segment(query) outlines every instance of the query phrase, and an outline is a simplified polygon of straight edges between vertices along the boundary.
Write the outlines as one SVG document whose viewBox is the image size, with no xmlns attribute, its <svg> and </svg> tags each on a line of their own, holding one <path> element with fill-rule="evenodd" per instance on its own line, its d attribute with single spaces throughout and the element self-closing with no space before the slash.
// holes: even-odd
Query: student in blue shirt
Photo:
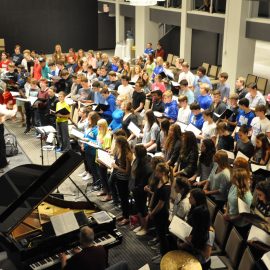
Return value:
<svg viewBox="0 0 270 270">
<path fill-rule="evenodd" d="M 204 83 L 200 85 L 200 90 L 201 94 L 198 96 L 197 100 L 200 106 L 203 110 L 209 109 L 213 101 L 210 95 L 209 96 L 210 86 L 206 83 Z"/>
<path fill-rule="evenodd" d="M 239 126 L 239 127 L 245 124 L 248 128 L 252 127 L 250 125 L 252 120 L 255 116 L 254 112 L 249 108 L 249 101 L 247 98 L 243 98 L 241 99 L 240 99 L 238 104 L 240 109 L 236 121 L 237 119 L 237 126 Z"/>
<path fill-rule="evenodd" d="M 249 108 L 249 101 L 247 98 L 243 98 L 239 100 L 238 104 L 240 109 L 236 119 L 237 123 L 237 127 L 242 127 L 240 126 L 246 125 L 248 129 L 251 129 L 251 125 L 250 125 L 252 120 L 255 116 L 254 112 Z M 238 133 L 239 132 L 234 132 L 235 134 L 235 139 L 237 142 L 239 138 Z"/>
<path fill-rule="evenodd" d="M 154 55 L 154 49 L 152 47 L 152 43 L 148 42 L 150 43 L 147 43 L 147 46 L 145 50 L 144 49 L 144 54 L 147 55 L 151 54 Z"/>
<path fill-rule="evenodd" d="M 49 79 L 50 69 L 47 64 L 45 59 L 44 58 L 40 58 L 39 60 L 41 68 L 42 79 L 43 78 L 44 78 L 48 80 Z"/>
<path fill-rule="evenodd" d="M 207 83 L 209 86 L 211 91 L 212 87 L 212 85 L 210 80 L 209 77 L 206 76 L 206 69 L 204 67 L 200 66 L 197 70 L 197 75 L 195 77 L 193 86 L 194 88 L 194 94 L 196 102 L 197 100 L 197 99 L 200 94 L 200 84 L 205 83 Z"/>
<path fill-rule="evenodd" d="M 178 112 L 178 106 L 176 101 L 174 100 L 172 100 L 173 94 L 171 90 L 168 90 L 164 92 L 163 96 L 163 100 L 165 105 L 164 116 L 169 119 L 170 122 L 174 122 L 177 120 Z"/>
<path fill-rule="evenodd" d="M 110 84 L 110 80 L 108 74 L 107 74 L 108 72 L 106 66 L 102 66 L 100 70 L 100 76 L 98 77 L 98 81 L 102 82 L 106 85 L 109 85 Z"/>
<path fill-rule="evenodd" d="M 156 75 L 162 73 L 160 72 L 164 72 L 163 63 L 163 59 L 161 57 L 157 57 L 156 60 L 156 66 L 153 71 L 152 78 L 153 80 Z"/>
<path fill-rule="evenodd" d="M 93 177 L 93 183 L 94 187 L 96 185 L 99 178 L 97 167 L 98 166 L 96 162 L 95 163 L 96 155 L 96 148 L 84 143 L 82 149 L 85 153 L 86 162 L 88 167 L 88 169 L 91 173 Z M 98 114 L 98 113 L 93 111 L 89 113 L 88 118 L 88 125 L 86 129 L 85 128 L 84 136 L 83 140 L 87 142 L 92 142 L 97 144 L 97 140 L 98 130 L 97 123 L 100 118 Z"/>
<path fill-rule="evenodd" d="M 190 105 L 190 109 L 192 112 L 189 122 L 190 123 L 191 123 L 199 129 L 201 130 L 204 122 L 204 120 L 203 116 L 201 112 L 201 108 L 199 104 L 197 103 L 193 103 Z"/>
<path fill-rule="evenodd" d="M 102 98 L 103 97 L 106 101 L 109 106 L 109 107 L 106 111 L 102 111 L 102 110 L 99 112 L 102 118 L 105 118 L 109 124 L 112 120 L 112 115 L 116 108 L 116 99 L 114 95 L 110 93 L 108 89 L 107 88 L 103 88 L 101 91 Z"/>
<path fill-rule="evenodd" d="M 101 88 L 101 83 L 98 81 L 94 81 L 92 84 L 92 89 L 94 93 L 94 103 L 97 104 L 103 104 L 107 105 L 107 102 L 106 101 L 102 96 L 100 92 Z"/>
<path fill-rule="evenodd" d="M 219 76 L 219 82 L 217 86 L 217 90 L 219 90 L 221 94 L 221 101 L 224 101 L 222 102 L 227 103 L 228 100 L 230 95 L 230 87 L 228 83 L 227 84 L 228 77 L 228 73 L 226 72 L 221 72 Z"/>
</svg>

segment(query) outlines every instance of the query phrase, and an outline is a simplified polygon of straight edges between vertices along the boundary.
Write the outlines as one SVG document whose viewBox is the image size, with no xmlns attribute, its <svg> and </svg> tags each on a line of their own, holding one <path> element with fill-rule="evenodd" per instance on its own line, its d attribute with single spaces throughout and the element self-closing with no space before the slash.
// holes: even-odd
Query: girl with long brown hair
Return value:
<svg viewBox="0 0 270 270">
<path fill-rule="evenodd" d="M 122 213 L 123 219 L 119 223 L 120 226 L 127 225 L 129 222 L 129 216 L 130 212 L 129 205 L 129 183 L 131 171 L 131 163 L 133 158 L 133 154 L 126 138 L 122 136 L 116 138 L 114 155 L 115 159 L 115 163 L 111 166 L 113 167 L 112 178 L 115 178 L 111 181 L 115 181 L 117 186 L 118 191 L 121 202 Z"/>
</svg>

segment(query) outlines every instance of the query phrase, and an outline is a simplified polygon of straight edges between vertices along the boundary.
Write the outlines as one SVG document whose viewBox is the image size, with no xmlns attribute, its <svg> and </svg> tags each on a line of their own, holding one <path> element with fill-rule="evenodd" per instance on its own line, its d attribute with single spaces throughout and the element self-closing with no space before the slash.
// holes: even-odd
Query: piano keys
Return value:
<svg viewBox="0 0 270 270">
<path fill-rule="evenodd" d="M 122 239 L 122 234 L 115 228 L 115 217 L 109 213 L 112 217 L 112 221 L 108 223 L 98 224 L 91 215 L 96 212 L 101 211 L 96 204 L 89 201 L 76 202 L 72 201 L 66 201 L 58 196 L 53 196 L 52 192 L 82 163 L 82 157 L 71 150 L 64 154 L 54 163 L 50 166 L 43 166 L 31 164 L 19 166 L 9 171 L 0 178 L 0 244 L 7 252 L 9 257 L 19 269 L 42 269 L 53 268 L 58 264 L 57 257 L 60 252 L 67 252 L 70 258 L 72 255 L 72 250 L 79 245 L 79 229 L 62 235 L 56 236 L 50 219 L 51 216 L 63 213 L 69 211 L 73 211 L 80 229 L 83 226 L 90 226 L 94 231 L 96 236 L 95 240 L 95 244 L 101 244 L 107 249 L 112 247 L 121 243 Z"/>
</svg>

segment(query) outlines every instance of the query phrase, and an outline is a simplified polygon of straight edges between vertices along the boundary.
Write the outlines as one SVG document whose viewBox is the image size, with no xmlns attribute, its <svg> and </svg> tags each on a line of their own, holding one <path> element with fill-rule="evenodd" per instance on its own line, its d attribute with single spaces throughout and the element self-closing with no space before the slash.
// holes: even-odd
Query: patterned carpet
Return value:
<svg viewBox="0 0 270 270">
<path fill-rule="evenodd" d="M 156 252 L 151 250 L 147 245 L 147 241 L 151 239 L 151 236 L 137 237 L 130 229 L 128 225 L 117 229 L 123 234 L 123 240 L 122 244 L 109 250 L 109 261 L 110 265 L 123 260 L 127 261 L 131 270 L 136 270 L 138 269 L 147 263 L 149 263 L 151 270 L 158 270 L 160 266 L 151 264 L 151 258 L 156 255 Z M 6 131 L 15 134 L 20 148 L 20 154 L 15 157 L 11 157 L 9 166 L 4 171 L 20 165 L 30 163 L 41 164 L 40 140 L 37 139 L 34 132 L 26 135 L 23 133 L 24 129 L 21 124 L 15 123 L 11 121 L 7 121 L 5 125 L 6 127 Z M 100 208 L 111 212 L 116 216 L 120 215 L 119 210 L 114 208 L 110 202 L 104 203 L 99 201 L 98 197 L 96 196 L 96 192 L 91 192 L 87 188 L 86 183 L 79 178 L 78 174 L 83 171 L 83 164 L 71 175 L 71 177 L 81 189 L 86 191 L 88 198 L 92 201 L 98 204 Z M 72 196 L 66 196 L 68 197 L 83 200 L 83 196 L 75 188 L 68 179 L 59 187 L 60 192 L 64 194 L 72 194 Z M 47 151 L 43 153 L 44 155 L 44 165 L 51 165 L 55 160 L 55 151 Z"/>
</svg>

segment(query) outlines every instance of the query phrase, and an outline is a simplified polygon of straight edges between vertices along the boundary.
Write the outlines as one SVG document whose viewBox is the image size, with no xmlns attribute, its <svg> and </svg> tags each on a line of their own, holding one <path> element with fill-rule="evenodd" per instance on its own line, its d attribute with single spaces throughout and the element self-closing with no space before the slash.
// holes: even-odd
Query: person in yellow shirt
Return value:
<svg viewBox="0 0 270 270">
<path fill-rule="evenodd" d="M 98 128 L 98 132 L 97 139 L 98 143 L 103 150 L 109 150 L 111 147 L 112 139 L 112 135 L 110 131 L 108 129 L 108 124 L 106 120 L 104 119 L 100 119 L 97 123 Z M 109 192 L 108 180 L 108 176 L 107 167 L 100 163 L 98 167 L 99 169 L 100 178 L 103 188 L 102 192 L 97 195 L 102 196 L 107 196 L 103 198 L 102 197 L 101 201 L 110 201 L 112 198 Z"/>
<path fill-rule="evenodd" d="M 68 127 L 68 120 L 70 116 L 71 107 L 65 102 L 65 98 L 66 94 L 64 91 L 60 91 L 58 97 L 59 101 L 56 105 L 56 124 L 57 131 L 58 141 L 60 144 L 60 148 L 57 149 L 57 151 L 62 152 L 66 152 L 71 148 L 69 136 Z M 66 109 L 69 113 L 70 114 L 65 114 L 57 113 L 59 111 L 63 109 Z"/>
</svg>

